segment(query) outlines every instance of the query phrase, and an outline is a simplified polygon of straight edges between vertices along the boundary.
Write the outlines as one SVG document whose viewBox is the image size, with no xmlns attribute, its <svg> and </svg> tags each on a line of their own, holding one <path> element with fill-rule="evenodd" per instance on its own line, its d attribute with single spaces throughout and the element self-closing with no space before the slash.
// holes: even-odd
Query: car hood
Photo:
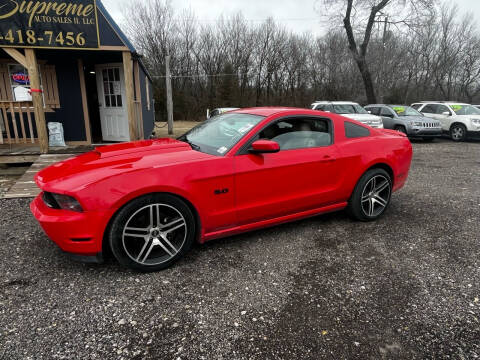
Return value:
<svg viewBox="0 0 480 360">
<path fill-rule="evenodd" d="M 40 171 L 35 177 L 36 184 L 43 190 L 50 191 L 56 191 L 61 193 L 74 191 L 80 187 L 85 187 L 100 180 L 126 172 L 138 170 L 144 168 L 161 167 L 204 158 L 210 158 L 214 156 L 195 151 L 186 143 L 172 139 L 158 139 L 123 143 L 98 147 L 93 151 L 74 157 L 52 165 Z"/>
<path fill-rule="evenodd" d="M 479 119 L 480 121 L 480 115 L 455 115 L 456 118 L 467 119 Z"/>
<path fill-rule="evenodd" d="M 342 116 L 350 118 L 361 122 L 364 121 L 378 121 L 382 119 L 378 116 L 370 114 L 341 114 Z"/>
</svg>

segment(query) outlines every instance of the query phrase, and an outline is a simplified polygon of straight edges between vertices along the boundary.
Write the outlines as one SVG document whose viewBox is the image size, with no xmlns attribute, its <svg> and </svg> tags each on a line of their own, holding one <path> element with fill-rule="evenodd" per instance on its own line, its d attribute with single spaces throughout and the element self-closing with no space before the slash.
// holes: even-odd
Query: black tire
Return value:
<svg viewBox="0 0 480 360">
<path fill-rule="evenodd" d="M 372 221 L 377 219 L 383 215 L 387 209 L 391 199 L 392 187 L 392 181 L 390 175 L 384 170 L 380 168 L 373 168 L 375 169 L 368 170 L 360 179 L 356 185 L 348 204 L 347 211 L 354 219 L 362 221 Z M 378 189 L 383 188 L 385 180 L 387 186 L 377 194 L 371 187 L 372 181 L 375 177 L 374 187 L 377 181 L 380 181 L 377 185 Z M 380 203 L 380 199 L 382 200 L 382 204 Z"/>
<path fill-rule="evenodd" d="M 434 140 L 434 138 L 428 137 L 424 137 L 423 140 L 425 142 L 433 142 Z"/>
<path fill-rule="evenodd" d="M 398 126 L 395 126 L 394 130 L 398 131 L 406 135 L 407 135 L 407 131 L 405 127 L 400 125 L 396 125 Z"/>
<path fill-rule="evenodd" d="M 462 124 L 456 123 L 451 126 L 450 131 L 450 136 L 452 140 L 458 142 L 465 141 L 465 140 L 467 136 L 467 131 L 466 126 Z"/>
<path fill-rule="evenodd" d="M 140 197 L 131 201 L 116 214 L 109 233 L 109 243 L 113 254 L 120 264 L 135 270 L 146 272 L 158 271 L 169 267 L 184 255 L 190 248 L 194 241 L 196 232 L 194 215 L 185 202 L 174 195 L 158 193 Z"/>
</svg>

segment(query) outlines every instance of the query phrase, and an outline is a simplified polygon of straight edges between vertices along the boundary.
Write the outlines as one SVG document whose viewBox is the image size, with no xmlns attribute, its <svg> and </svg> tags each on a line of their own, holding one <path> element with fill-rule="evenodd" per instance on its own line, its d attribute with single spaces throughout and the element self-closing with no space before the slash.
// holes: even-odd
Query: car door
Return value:
<svg viewBox="0 0 480 360">
<path fill-rule="evenodd" d="M 383 122 L 384 128 L 389 129 L 394 129 L 395 125 L 394 116 L 395 118 L 393 111 L 386 107 L 381 107 L 380 114 L 381 117 Z"/>
<path fill-rule="evenodd" d="M 452 122 L 452 111 L 445 105 L 441 104 L 437 104 L 435 115 L 435 119 L 439 120 L 444 130 L 449 130 Z"/>
<path fill-rule="evenodd" d="M 235 180 L 237 219 L 239 225 L 247 224 L 309 210 L 336 202 L 335 191 L 339 185 L 341 177 L 341 170 L 337 163 L 338 152 L 333 140 L 333 124 L 330 119 L 311 117 L 313 118 L 292 118 L 276 121 L 251 138 L 250 143 L 259 138 L 272 140 L 278 142 L 281 150 L 277 153 L 257 154 L 248 153 L 248 143 L 240 153 L 235 156 Z M 304 124 L 305 128 L 300 130 Z"/>
</svg>

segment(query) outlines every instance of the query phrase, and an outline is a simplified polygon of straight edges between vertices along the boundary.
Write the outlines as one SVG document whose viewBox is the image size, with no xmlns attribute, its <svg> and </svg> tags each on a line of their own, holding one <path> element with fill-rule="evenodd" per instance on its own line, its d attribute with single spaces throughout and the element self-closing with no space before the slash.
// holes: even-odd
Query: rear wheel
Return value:
<svg viewBox="0 0 480 360">
<path fill-rule="evenodd" d="M 190 209 L 180 198 L 167 194 L 152 194 L 135 199 L 125 206 L 116 216 L 110 229 L 109 240 L 112 251 L 117 260 L 123 265 L 136 270 L 147 272 L 160 270 L 169 267 L 187 252 L 193 243 L 195 236 L 195 222 L 194 217 Z"/>
<path fill-rule="evenodd" d="M 466 139 L 467 131 L 466 127 L 462 124 L 453 124 L 450 130 L 450 135 L 453 141 L 463 141 Z"/>
<path fill-rule="evenodd" d="M 362 176 L 358 182 L 350 199 L 347 209 L 351 216 L 360 221 L 373 221 L 380 217 L 386 210 L 390 202 L 392 189 L 392 183 L 390 175 L 384 170 L 380 168 L 375 168 L 368 171 Z"/>
</svg>

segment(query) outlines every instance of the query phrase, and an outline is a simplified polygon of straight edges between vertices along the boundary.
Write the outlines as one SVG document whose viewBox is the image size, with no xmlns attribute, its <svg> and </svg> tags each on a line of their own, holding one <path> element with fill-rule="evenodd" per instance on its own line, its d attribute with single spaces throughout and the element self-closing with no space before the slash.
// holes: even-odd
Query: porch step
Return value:
<svg viewBox="0 0 480 360">
<path fill-rule="evenodd" d="M 1 198 L 9 199 L 10 198 L 29 198 L 37 196 L 40 192 L 40 190 L 36 185 L 34 179 L 36 173 L 45 168 L 55 163 L 69 158 L 75 155 L 72 154 L 49 154 L 45 155 L 40 155 L 37 159 L 25 172 L 20 178 Z"/>
<path fill-rule="evenodd" d="M 36 161 L 38 159 L 39 155 L 0 155 L 0 164 L 5 164 L 26 163 L 32 163 Z"/>
</svg>

